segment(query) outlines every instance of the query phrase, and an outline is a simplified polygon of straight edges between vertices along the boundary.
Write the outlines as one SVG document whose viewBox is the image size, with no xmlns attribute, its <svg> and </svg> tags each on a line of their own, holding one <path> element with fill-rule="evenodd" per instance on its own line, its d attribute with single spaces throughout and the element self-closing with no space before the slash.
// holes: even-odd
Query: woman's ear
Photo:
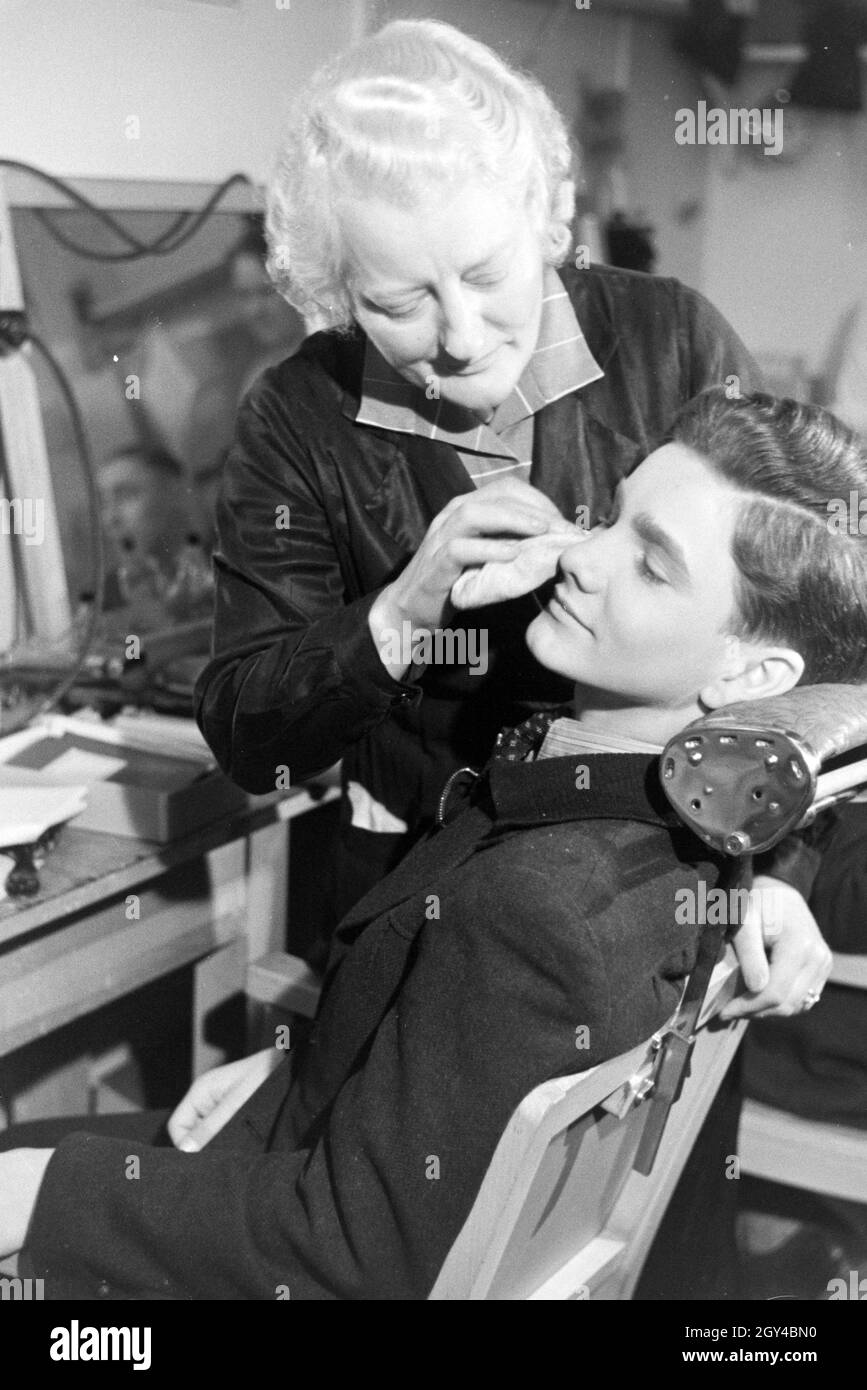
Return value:
<svg viewBox="0 0 867 1390">
<path fill-rule="evenodd" d="M 804 669 L 804 658 L 795 650 L 783 647 L 757 647 L 754 651 L 744 650 L 745 658 L 731 674 L 720 676 L 701 690 L 699 697 L 701 704 L 707 709 L 715 709 L 738 701 L 762 699 L 783 694 L 795 687 L 801 679 Z"/>
</svg>

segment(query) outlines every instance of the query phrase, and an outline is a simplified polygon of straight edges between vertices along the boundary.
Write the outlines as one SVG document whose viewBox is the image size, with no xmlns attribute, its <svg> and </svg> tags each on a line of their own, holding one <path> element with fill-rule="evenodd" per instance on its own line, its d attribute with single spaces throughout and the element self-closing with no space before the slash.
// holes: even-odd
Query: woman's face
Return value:
<svg viewBox="0 0 867 1390">
<path fill-rule="evenodd" d="M 431 192 L 416 207 L 401 207 L 374 198 L 342 203 L 338 210 L 355 319 L 391 366 L 409 381 L 426 390 L 429 399 L 443 398 L 486 418 L 512 391 L 535 348 L 541 319 L 544 266 L 539 234 L 525 209 L 502 192 L 467 184 L 456 190 Z"/>
</svg>

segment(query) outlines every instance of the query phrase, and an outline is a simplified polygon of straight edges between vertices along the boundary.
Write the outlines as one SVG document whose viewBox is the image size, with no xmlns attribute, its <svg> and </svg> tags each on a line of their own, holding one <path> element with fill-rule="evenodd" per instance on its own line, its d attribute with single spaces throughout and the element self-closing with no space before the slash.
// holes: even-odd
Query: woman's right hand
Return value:
<svg viewBox="0 0 867 1390">
<path fill-rule="evenodd" d="M 563 520 L 554 504 L 543 493 L 525 482 L 507 478 L 451 500 L 432 521 L 415 556 L 397 578 L 378 595 L 369 613 L 369 627 L 387 670 L 396 679 L 401 679 L 408 667 L 386 661 L 383 649 L 393 635 L 402 633 L 404 623 L 432 632 L 442 625 L 452 586 L 464 569 L 491 561 L 509 561 L 518 553 L 517 539 L 542 534 Z"/>
</svg>

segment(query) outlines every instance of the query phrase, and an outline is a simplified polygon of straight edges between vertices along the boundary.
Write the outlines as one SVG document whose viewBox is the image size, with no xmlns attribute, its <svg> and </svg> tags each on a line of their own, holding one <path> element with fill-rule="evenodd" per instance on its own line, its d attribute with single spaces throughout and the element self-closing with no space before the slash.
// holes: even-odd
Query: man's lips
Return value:
<svg viewBox="0 0 867 1390">
<path fill-rule="evenodd" d="M 577 614 L 571 606 L 563 593 L 561 586 L 557 585 L 549 601 L 549 607 L 553 606 L 558 609 L 569 619 L 586 631 L 590 631 L 588 625 L 579 618 Z M 553 614 L 557 618 L 558 614 Z"/>
</svg>

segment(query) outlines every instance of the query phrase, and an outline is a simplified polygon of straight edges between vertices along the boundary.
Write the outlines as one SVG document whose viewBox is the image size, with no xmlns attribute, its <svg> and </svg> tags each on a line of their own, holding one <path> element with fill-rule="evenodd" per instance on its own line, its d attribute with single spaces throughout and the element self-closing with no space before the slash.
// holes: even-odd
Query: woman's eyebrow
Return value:
<svg viewBox="0 0 867 1390">
<path fill-rule="evenodd" d="M 511 238 L 504 241 L 489 251 L 482 257 L 464 270 L 463 274 L 470 274 L 487 266 L 499 256 L 506 253 L 511 245 Z"/>
<path fill-rule="evenodd" d="M 408 297 L 418 293 L 426 287 L 422 282 L 415 282 L 411 284 L 407 283 L 400 286 L 380 287 L 373 286 L 360 291 L 367 300 L 375 299 L 397 299 Z M 485 268 L 499 256 L 503 255 L 508 251 L 511 244 L 511 237 L 490 250 L 481 258 L 463 270 L 462 275 L 468 275 Z"/>
<path fill-rule="evenodd" d="M 632 519 L 633 528 L 638 536 L 647 544 L 651 545 L 663 552 L 669 562 L 674 578 L 685 584 L 690 583 L 690 574 L 685 554 L 680 544 L 649 515 L 641 512 Z"/>
<path fill-rule="evenodd" d="M 379 307 L 387 303 L 399 303 L 411 299 L 420 292 L 421 286 L 412 288 L 385 290 L 387 289 L 364 291 L 361 296 L 368 304 Z"/>
</svg>

